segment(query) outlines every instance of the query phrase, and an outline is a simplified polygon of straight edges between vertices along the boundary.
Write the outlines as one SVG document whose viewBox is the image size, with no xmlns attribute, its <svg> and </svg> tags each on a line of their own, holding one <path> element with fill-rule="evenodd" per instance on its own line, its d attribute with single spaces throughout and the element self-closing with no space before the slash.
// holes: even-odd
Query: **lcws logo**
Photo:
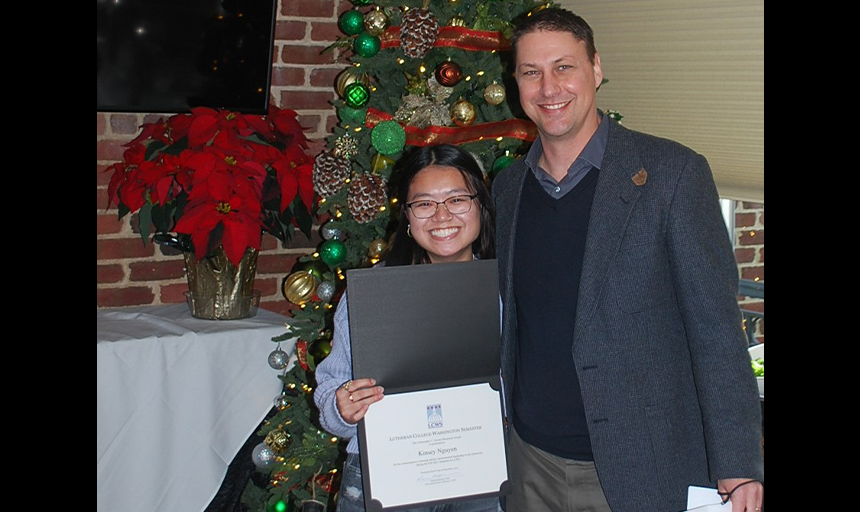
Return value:
<svg viewBox="0 0 860 512">
<path fill-rule="evenodd" d="M 427 414 L 428 428 L 441 428 L 443 425 L 443 420 L 442 415 L 441 404 L 436 404 L 432 405 L 427 405 Z"/>
</svg>

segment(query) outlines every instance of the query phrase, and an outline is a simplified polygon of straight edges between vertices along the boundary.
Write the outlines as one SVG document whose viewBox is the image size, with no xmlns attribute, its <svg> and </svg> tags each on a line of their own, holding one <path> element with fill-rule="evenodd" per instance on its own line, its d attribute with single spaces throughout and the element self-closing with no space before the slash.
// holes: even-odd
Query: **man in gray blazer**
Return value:
<svg viewBox="0 0 860 512">
<path fill-rule="evenodd" d="M 763 461 L 760 405 L 737 302 L 738 271 L 706 158 L 679 144 L 626 129 L 597 110 L 595 96 L 603 77 L 590 26 L 581 18 L 563 9 L 548 8 L 534 14 L 518 27 L 514 36 L 515 72 L 523 110 L 537 125 L 539 136 L 527 156 L 500 173 L 492 184 L 497 213 L 497 246 L 503 303 L 502 369 L 508 418 L 512 494 L 507 498 L 506 511 L 608 511 L 677 512 L 685 509 L 688 485 L 717 487 L 726 498 L 731 492 L 732 512 L 759 511 L 763 505 Z"/>
</svg>

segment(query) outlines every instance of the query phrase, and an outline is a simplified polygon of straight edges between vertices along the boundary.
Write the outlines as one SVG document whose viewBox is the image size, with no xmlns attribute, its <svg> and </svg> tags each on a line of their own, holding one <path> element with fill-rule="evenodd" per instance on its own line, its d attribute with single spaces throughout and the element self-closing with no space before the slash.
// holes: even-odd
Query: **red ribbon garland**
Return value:
<svg viewBox="0 0 860 512">
<path fill-rule="evenodd" d="M 420 128 L 413 126 L 403 126 L 406 133 L 406 145 L 419 146 L 426 146 L 447 143 L 455 145 L 500 137 L 514 138 L 532 142 L 537 137 L 537 131 L 533 122 L 516 118 L 466 127 L 453 127 L 431 126 L 424 128 Z M 393 116 L 385 112 L 372 108 L 368 108 L 365 125 L 371 128 L 380 122 L 392 120 Z"/>
<path fill-rule="evenodd" d="M 531 121 L 519 119 L 508 120 L 488 123 L 466 127 L 451 127 L 431 126 L 424 129 L 412 126 L 403 126 L 406 133 L 406 145 L 425 146 L 444 143 L 459 144 L 503 137 L 520 139 L 531 142 L 537 137 L 536 127 Z M 464 27 L 442 26 L 433 46 L 457 48 L 470 51 L 510 50 L 510 41 L 497 31 L 482 31 L 469 29 Z M 380 35 L 382 49 L 395 48 L 400 46 L 400 26 L 391 26 Z M 393 116 L 385 112 L 368 107 L 365 124 L 371 128 L 380 122 L 392 120 Z"/>
<path fill-rule="evenodd" d="M 497 31 L 481 31 L 469 29 L 464 27 L 442 26 L 439 30 L 438 36 L 433 46 L 458 48 L 470 51 L 478 51 L 509 50 L 511 46 L 510 41 Z M 391 26 L 380 35 L 381 49 L 395 48 L 400 46 L 400 26 Z"/>
</svg>

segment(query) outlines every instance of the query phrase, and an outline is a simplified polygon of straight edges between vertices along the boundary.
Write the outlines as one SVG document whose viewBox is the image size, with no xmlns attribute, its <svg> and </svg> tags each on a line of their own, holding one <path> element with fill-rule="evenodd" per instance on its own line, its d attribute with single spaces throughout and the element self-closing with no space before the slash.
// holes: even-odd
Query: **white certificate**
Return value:
<svg viewBox="0 0 860 512">
<path fill-rule="evenodd" d="M 500 398 L 500 393 L 487 383 L 468 385 L 388 395 L 368 409 L 362 425 L 362 456 L 366 504 L 369 511 L 419 505 L 434 502 L 499 495 L 508 478 Z"/>
</svg>

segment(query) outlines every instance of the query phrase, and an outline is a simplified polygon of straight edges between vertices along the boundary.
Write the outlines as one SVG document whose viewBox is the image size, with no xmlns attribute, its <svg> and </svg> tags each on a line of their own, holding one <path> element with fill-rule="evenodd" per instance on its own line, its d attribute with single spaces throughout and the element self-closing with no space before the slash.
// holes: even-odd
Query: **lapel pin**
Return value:
<svg viewBox="0 0 860 512">
<path fill-rule="evenodd" d="M 638 172 L 631 177 L 631 179 L 635 185 L 640 186 L 645 184 L 647 180 L 647 171 L 642 167 Z"/>
</svg>

